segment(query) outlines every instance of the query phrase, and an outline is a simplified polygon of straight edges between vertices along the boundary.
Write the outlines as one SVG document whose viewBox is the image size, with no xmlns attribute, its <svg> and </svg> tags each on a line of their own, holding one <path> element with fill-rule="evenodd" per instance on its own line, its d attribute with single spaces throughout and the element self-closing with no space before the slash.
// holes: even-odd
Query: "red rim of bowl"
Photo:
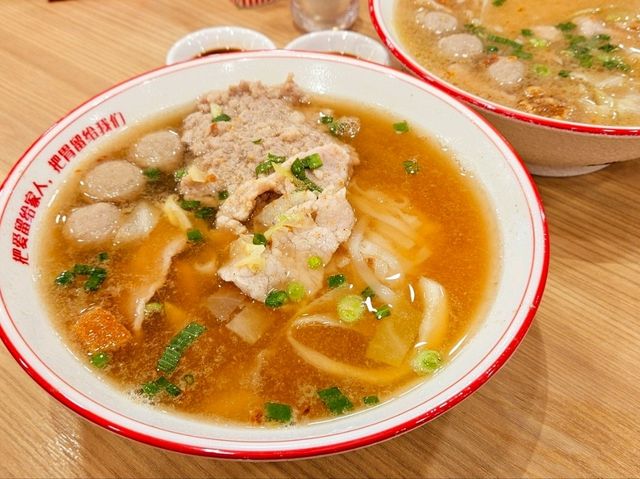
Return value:
<svg viewBox="0 0 640 479">
<path fill-rule="evenodd" d="M 640 135 L 640 127 L 634 126 L 612 126 L 580 123 L 557 120 L 527 113 L 506 107 L 474 95 L 451 84 L 440 78 L 412 59 L 401 45 L 389 32 L 387 21 L 380 12 L 380 0 L 368 0 L 369 11 L 371 20 L 378 35 L 382 41 L 397 59 L 412 72 L 423 80 L 448 94 L 475 106 L 495 114 L 544 127 L 587 134 L 595 134 L 611 136 L 635 136 Z"/>
<path fill-rule="evenodd" d="M 519 168 L 525 175 L 525 184 L 530 187 L 536 207 L 531 213 L 535 213 L 540 222 L 542 239 L 542 261 L 538 283 L 530 288 L 535 292 L 527 314 L 513 338 L 494 362 L 465 388 L 441 404 L 411 419 L 382 431 L 355 439 L 332 444 L 280 451 L 255 451 L 216 449 L 187 444 L 165 439 L 129 428 L 105 418 L 71 399 L 34 369 L 11 341 L 4 327 L 0 323 L 0 338 L 8 350 L 21 367 L 47 392 L 62 404 L 86 419 L 110 431 L 131 439 L 156 447 L 187 454 L 234 460 L 254 460 L 267 461 L 308 458 L 340 453 L 372 445 L 381 442 L 410 431 L 434 419 L 452 408 L 477 390 L 503 366 L 515 351 L 527 333 L 539 306 L 547 279 L 549 266 L 549 238 L 547 222 L 539 192 L 532 178 L 518 154 L 497 129 L 485 119 L 466 105 L 458 102 L 458 107 L 465 110 L 490 129 L 498 141 L 506 145 L 516 161 L 512 166 Z M 147 71 L 120 82 L 104 90 L 85 101 L 56 121 L 30 145 L 13 166 L 0 186 L 0 193 L 14 174 L 30 152 L 53 128 L 74 112 L 120 86 L 164 69 L 174 69 L 175 65 L 165 65 Z M 350 63 L 354 62 L 367 64 L 387 70 L 395 75 L 409 76 L 390 67 L 365 61 L 341 57 L 341 62 Z M 293 57 L 298 55 L 319 57 L 322 59 L 337 58 L 331 54 L 285 51 L 279 50 L 278 54 L 285 52 Z M 225 54 L 226 60 L 245 56 L 247 52 Z M 180 64 L 213 61 L 207 58 L 180 62 Z"/>
</svg>

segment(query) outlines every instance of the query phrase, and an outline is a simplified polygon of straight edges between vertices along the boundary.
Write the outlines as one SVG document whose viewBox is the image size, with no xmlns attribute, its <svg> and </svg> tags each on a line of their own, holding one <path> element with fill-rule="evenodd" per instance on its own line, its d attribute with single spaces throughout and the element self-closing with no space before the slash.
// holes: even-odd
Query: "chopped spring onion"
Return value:
<svg viewBox="0 0 640 479">
<path fill-rule="evenodd" d="M 494 6 L 498 6 L 498 7 L 503 5 L 506 1 L 507 0 L 492 0 L 492 5 Z"/>
<path fill-rule="evenodd" d="M 105 280 L 107 275 L 107 271 L 103 268 L 99 267 L 92 267 L 88 275 L 89 277 L 85 282 L 83 287 L 87 291 L 96 291 L 102 284 Z"/>
<path fill-rule="evenodd" d="M 379 403 L 380 402 L 378 396 L 374 395 L 369 395 L 371 396 L 364 396 L 362 400 L 365 405 L 374 405 Z"/>
<path fill-rule="evenodd" d="M 150 302 L 145 305 L 144 309 L 144 313 L 147 314 L 154 314 L 161 313 L 164 309 L 164 307 L 162 303 L 156 302 Z"/>
<path fill-rule="evenodd" d="M 147 383 L 142 386 L 142 392 L 149 396 L 153 396 L 162 390 L 166 391 L 170 395 L 174 397 L 179 396 L 182 392 L 179 387 L 172 383 L 163 376 L 162 376 L 154 381 Z"/>
<path fill-rule="evenodd" d="M 393 124 L 393 128 L 395 132 L 400 134 L 405 133 L 409 131 L 409 127 L 407 122 L 406 121 L 402 121 Z"/>
<path fill-rule="evenodd" d="M 280 290 L 271 290 L 266 297 L 265 301 L 265 305 L 270 308 L 274 309 L 282 306 L 288 301 L 288 297 L 287 292 Z"/>
<path fill-rule="evenodd" d="M 188 173 L 187 169 L 183 167 L 179 169 L 174 172 L 174 180 L 177 182 L 181 181 Z"/>
<path fill-rule="evenodd" d="M 550 42 L 548 40 L 536 38 L 531 38 L 530 37 L 529 42 L 533 47 L 538 48 L 544 48 L 548 46 L 549 46 Z"/>
<path fill-rule="evenodd" d="M 564 22 L 556 25 L 556 28 L 560 30 L 560 31 L 567 32 L 575 29 L 577 26 L 575 23 L 571 22 Z"/>
<path fill-rule="evenodd" d="M 71 271 L 63 271 L 56 277 L 55 282 L 56 284 L 61 285 L 65 285 L 69 284 L 74 280 L 75 276 L 75 274 Z"/>
<path fill-rule="evenodd" d="M 541 64 L 537 64 L 532 68 L 534 68 L 534 72 L 538 75 L 543 76 L 548 76 L 550 73 L 548 66 Z"/>
<path fill-rule="evenodd" d="M 297 281 L 293 281 L 287 286 L 287 290 L 286 292 L 290 300 L 294 302 L 299 302 L 304 298 L 306 294 L 306 290 L 305 286 L 301 283 Z"/>
<path fill-rule="evenodd" d="M 290 405 L 278 403 L 268 402 L 264 404 L 265 413 L 265 417 L 267 421 L 274 421 L 283 423 L 287 423 L 291 422 L 292 418 L 292 409 Z"/>
<path fill-rule="evenodd" d="M 499 51 L 499 49 L 497 46 L 491 45 L 486 47 L 486 52 L 489 53 L 495 53 Z"/>
<path fill-rule="evenodd" d="M 206 220 L 214 217 L 216 213 L 216 208 L 212 207 L 203 206 L 198 208 L 195 212 L 195 217 L 198 218 Z"/>
<path fill-rule="evenodd" d="M 608 57 L 603 60 L 602 66 L 610 70 L 617 69 L 623 71 L 627 71 L 630 69 L 629 65 L 619 58 L 615 57 Z"/>
<path fill-rule="evenodd" d="M 361 297 L 364 299 L 371 298 L 375 297 L 375 293 L 368 285 L 361 293 Z"/>
<path fill-rule="evenodd" d="M 334 122 L 334 120 L 333 116 L 324 114 L 325 113 L 320 112 L 320 117 L 319 122 L 323 124 L 330 124 Z"/>
<path fill-rule="evenodd" d="M 165 349 L 157 364 L 157 370 L 167 373 L 171 373 L 176 367 L 181 357 L 185 351 L 206 329 L 203 325 L 193 322 L 186 326 L 172 338 L 170 342 Z"/>
<path fill-rule="evenodd" d="M 159 392 L 161 388 L 160 387 L 155 381 L 151 381 L 142 385 L 141 390 L 142 393 L 148 396 L 153 396 Z"/>
<path fill-rule="evenodd" d="M 258 145 L 262 143 L 263 141 L 263 139 L 261 138 L 257 138 L 259 139 L 252 140 L 252 143 Z"/>
<path fill-rule="evenodd" d="M 231 120 L 231 117 L 228 115 L 224 113 L 222 113 L 212 118 L 212 123 L 221 122 L 227 122 Z"/>
<path fill-rule="evenodd" d="M 184 384 L 190 385 L 194 384 L 195 380 L 194 376 L 191 374 L 185 374 L 182 379 L 186 383 Z"/>
<path fill-rule="evenodd" d="M 187 230 L 186 234 L 189 241 L 194 242 L 200 242 L 204 240 L 204 236 L 200 230 L 195 228 L 190 228 L 192 229 Z"/>
<path fill-rule="evenodd" d="M 151 182 L 158 182 L 161 178 L 162 174 L 160 170 L 157 168 L 147 168 L 143 170 L 144 177 L 145 176 L 146 176 L 148 181 Z"/>
<path fill-rule="evenodd" d="M 327 282 L 330 289 L 333 289 L 343 285 L 346 281 L 346 279 L 345 275 L 341 274 L 337 274 L 328 277 Z"/>
<path fill-rule="evenodd" d="M 559 76 L 563 78 L 567 78 L 570 77 L 571 72 L 567 70 L 560 70 L 558 73 Z"/>
<path fill-rule="evenodd" d="M 201 202 L 196 200 L 185 200 L 183 199 L 179 201 L 179 206 L 183 209 L 187 211 L 191 211 L 195 210 L 199 208 L 201 204 Z"/>
<path fill-rule="evenodd" d="M 522 29 L 521 32 L 522 35 L 526 37 L 532 37 L 534 34 L 532 30 L 530 29 Z"/>
<path fill-rule="evenodd" d="M 308 190 L 313 191 L 321 192 L 323 189 L 307 178 L 305 169 L 316 169 L 322 166 L 322 161 L 320 155 L 315 153 L 306 157 L 295 159 L 291 166 L 290 170 L 294 177 L 301 181 Z"/>
<path fill-rule="evenodd" d="M 91 272 L 92 268 L 90 265 L 84 264 L 75 264 L 73 268 L 73 273 L 76 275 L 89 275 Z"/>
<path fill-rule="evenodd" d="M 318 269 L 323 266 L 323 261 L 321 257 L 317 256 L 312 256 L 308 258 L 307 263 L 308 267 L 313 270 Z"/>
<path fill-rule="evenodd" d="M 407 160 L 402 163 L 402 164 L 407 174 L 413 175 L 417 174 L 420 170 L 420 168 L 416 160 Z"/>
<path fill-rule="evenodd" d="M 436 370 L 442 365 L 442 359 L 440 353 L 434 350 L 422 350 L 417 352 L 417 353 L 411 362 L 411 366 L 415 373 L 423 375 L 434 372 Z"/>
<path fill-rule="evenodd" d="M 109 259 L 109 254 L 106 252 L 100 252 L 97 256 L 98 261 L 103 262 Z"/>
<path fill-rule="evenodd" d="M 218 192 L 218 198 L 221 202 L 222 201 L 226 200 L 229 196 L 229 192 L 227 190 L 223 190 Z"/>
<path fill-rule="evenodd" d="M 314 153 L 302 159 L 302 161 L 308 169 L 316 169 L 322 166 L 323 164 L 320 156 L 318 153 Z"/>
<path fill-rule="evenodd" d="M 110 360 L 110 355 L 105 352 L 97 352 L 99 353 L 92 354 L 90 360 L 92 365 L 97 368 L 101 369 L 105 368 L 108 364 Z"/>
<path fill-rule="evenodd" d="M 346 411 L 353 409 L 353 405 L 349 399 L 342 393 L 338 387 L 334 387 L 318 391 L 317 394 L 331 413 L 335 415 L 343 414 Z"/>
<path fill-rule="evenodd" d="M 380 320 L 391 315 L 391 310 L 389 305 L 384 305 L 379 308 L 377 308 L 375 312 L 375 316 L 377 320 Z"/>
<path fill-rule="evenodd" d="M 353 323 L 359 320 L 365 312 L 366 308 L 361 296 L 357 295 L 347 295 L 340 299 L 337 305 L 337 312 L 340 320 L 346 323 Z"/>
<path fill-rule="evenodd" d="M 265 235 L 261 233 L 254 233 L 253 237 L 252 242 L 255 245 L 261 245 L 265 246 L 269 243 Z"/>
</svg>

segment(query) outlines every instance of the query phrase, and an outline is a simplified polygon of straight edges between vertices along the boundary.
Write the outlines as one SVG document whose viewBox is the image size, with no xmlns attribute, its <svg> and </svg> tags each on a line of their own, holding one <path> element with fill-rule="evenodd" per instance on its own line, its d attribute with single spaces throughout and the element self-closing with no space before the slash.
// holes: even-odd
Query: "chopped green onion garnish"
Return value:
<svg viewBox="0 0 640 479">
<path fill-rule="evenodd" d="M 572 22 L 564 22 L 556 25 L 556 28 L 564 32 L 567 32 L 575 29 L 577 25 Z"/>
<path fill-rule="evenodd" d="M 97 368 L 101 369 L 105 368 L 108 364 L 110 360 L 110 356 L 105 352 L 97 352 L 99 353 L 92 354 L 90 360 L 93 366 Z"/>
<path fill-rule="evenodd" d="M 396 133 L 405 133 L 409 131 L 409 127 L 407 122 L 406 121 L 402 121 L 393 124 L 393 129 L 394 129 Z"/>
<path fill-rule="evenodd" d="M 212 119 L 212 122 L 227 122 L 231 120 L 231 117 L 228 115 L 224 113 L 223 113 L 219 115 L 218 115 Z"/>
<path fill-rule="evenodd" d="M 534 34 L 532 30 L 530 29 L 522 29 L 521 32 L 522 35 L 526 37 L 532 37 Z"/>
<path fill-rule="evenodd" d="M 278 163 L 278 164 L 282 163 L 286 161 L 286 157 L 273 154 L 274 153 L 269 152 L 267 155 L 267 161 L 269 161 L 273 163 Z"/>
<path fill-rule="evenodd" d="M 563 78 L 567 78 L 570 77 L 571 72 L 567 70 L 560 70 L 558 73 L 559 76 Z"/>
<path fill-rule="evenodd" d="M 323 164 L 320 156 L 318 153 L 314 153 L 302 159 L 302 161 L 308 169 L 316 169 L 322 166 Z"/>
<path fill-rule="evenodd" d="M 194 200 L 184 200 L 184 199 L 179 201 L 179 204 L 182 209 L 189 211 L 195 210 L 200 207 L 201 203 L 200 201 Z"/>
<path fill-rule="evenodd" d="M 77 275 L 88 275 L 91 273 L 92 269 L 93 268 L 89 265 L 85 264 L 75 264 L 73 268 L 73 273 Z"/>
<path fill-rule="evenodd" d="M 207 220 L 215 216 L 216 212 L 216 208 L 203 206 L 203 207 L 198 208 L 195 212 L 195 217 L 198 218 Z"/>
<path fill-rule="evenodd" d="M 229 196 L 229 192 L 227 190 L 223 190 L 219 192 L 218 193 L 218 198 L 221 202 L 222 201 L 226 200 Z"/>
<path fill-rule="evenodd" d="M 307 263 L 309 268 L 313 270 L 318 269 L 323 266 L 323 262 L 321 257 L 317 256 L 312 256 L 308 258 Z"/>
<path fill-rule="evenodd" d="M 325 124 L 330 124 L 334 122 L 334 120 L 333 116 L 329 115 L 327 115 L 321 112 L 320 115 L 320 123 Z"/>
<path fill-rule="evenodd" d="M 268 241 L 264 234 L 260 233 L 254 233 L 253 237 L 252 242 L 255 245 L 262 245 L 266 246 L 268 242 Z"/>
<path fill-rule="evenodd" d="M 183 381 L 188 385 L 192 385 L 195 381 L 195 379 L 193 375 L 191 374 L 187 374 L 182 377 Z"/>
<path fill-rule="evenodd" d="M 377 320 L 380 320 L 391 315 L 391 310 L 389 305 L 384 305 L 379 308 L 377 308 L 375 312 L 375 316 Z"/>
<path fill-rule="evenodd" d="M 266 297 L 265 301 L 265 305 L 270 308 L 274 309 L 282 306 L 288 301 L 288 297 L 287 292 L 280 290 L 271 290 Z"/>
<path fill-rule="evenodd" d="M 358 321 L 364 313 L 366 309 L 365 305 L 361 296 L 357 295 L 347 295 L 339 300 L 337 306 L 337 312 L 340 320 L 346 323 L 352 323 Z"/>
<path fill-rule="evenodd" d="M 107 271 L 103 268 L 99 267 L 92 267 L 88 278 L 84 284 L 84 289 L 87 291 L 96 291 L 102 284 L 105 280 L 107 275 Z"/>
<path fill-rule="evenodd" d="M 74 280 L 75 276 L 73 272 L 71 271 L 63 271 L 56 277 L 55 282 L 56 284 L 61 285 L 65 285 L 69 284 Z"/>
<path fill-rule="evenodd" d="M 337 274 L 328 277 L 327 281 L 329 288 L 333 289 L 343 285 L 346 281 L 346 277 L 342 274 Z"/>
<path fill-rule="evenodd" d="M 157 168 L 147 168 L 143 170 L 144 177 L 145 176 L 146 176 L 149 182 L 156 182 L 160 180 L 162 175 L 160 170 Z"/>
<path fill-rule="evenodd" d="M 159 392 L 161 388 L 160 387 L 155 381 L 151 381 L 142 385 L 141 389 L 142 393 L 148 396 L 153 396 Z"/>
<path fill-rule="evenodd" d="M 194 242 L 200 242 L 204 240 L 204 236 L 200 230 L 195 228 L 192 228 L 187 230 L 186 234 L 189 241 Z"/>
<path fill-rule="evenodd" d="M 180 395 L 182 391 L 179 387 L 172 383 L 163 376 L 161 376 L 155 381 L 156 385 L 163 389 L 170 395 L 174 397 Z"/>
<path fill-rule="evenodd" d="M 103 262 L 109 259 L 109 254 L 106 252 L 100 252 L 97 256 L 98 261 Z"/>
<path fill-rule="evenodd" d="M 364 396 L 362 400 L 365 405 L 374 405 L 379 403 L 380 402 L 378 396 L 374 395 L 369 395 L 371 396 Z"/>
<path fill-rule="evenodd" d="M 600 50 L 608 53 L 613 51 L 617 49 L 618 47 L 609 43 L 606 44 L 598 47 L 598 50 Z"/>
<path fill-rule="evenodd" d="M 262 143 L 263 141 L 263 139 L 261 138 L 257 138 L 259 139 L 252 140 L 252 143 L 257 145 Z"/>
<path fill-rule="evenodd" d="M 424 375 L 433 372 L 441 366 L 442 360 L 440 353 L 434 350 L 422 350 L 417 352 L 411 362 L 412 369 L 418 374 Z"/>
<path fill-rule="evenodd" d="M 414 160 L 407 160 L 402 163 L 404 169 L 407 174 L 413 175 L 417 174 L 420 170 L 418 163 Z"/>
<path fill-rule="evenodd" d="M 495 53 L 499 51 L 499 48 L 493 45 L 491 45 L 486 47 L 486 52 L 489 53 Z"/>
<path fill-rule="evenodd" d="M 493 0 L 492 3 L 495 6 L 501 6 L 507 1 L 505 0 Z"/>
<path fill-rule="evenodd" d="M 318 395 L 330 412 L 335 415 L 343 414 L 346 411 L 353 409 L 353 405 L 349 399 L 342 393 L 338 387 L 334 387 L 317 391 Z"/>
<path fill-rule="evenodd" d="M 257 177 L 262 174 L 269 174 L 273 171 L 273 167 L 271 162 L 267 160 L 262 162 L 257 165 L 255 170 L 256 176 Z"/>
<path fill-rule="evenodd" d="M 314 154 L 301 159 L 295 159 L 291 166 L 290 170 L 294 177 L 302 182 L 303 184 L 308 190 L 320 192 L 323 189 L 307 178 L 305 168 L 311 168 L 310 163 L 318 166 L 313 166 L 316 168 L 322 165 L 319 155 Z"/>
<path fill-rule="evenodd" d="M 265 419 L 268 421 L 274 421 L 283 423 L 287 423 L 291 422 L 292 416 L 292 407 L 286 404 L 268 402 L 264 404 L 265 414 Z"/>
<path fill-rule="evenodd" d="M 630 68 L 624 61 L 619 58 L 615 57 L 609 57 L 602 62 L 602 66 L 610 70 L 617 69 L 623 71 L 628 71 Z"/>
<path fill-rule="evenodd" d="M 147 314 L 155 314 L 160 313 L 163 311 L 164 307 L 162 303 L 156 302 L 150 302 L 145 305 L 144 309 L 144 313 Z"/>
<path fill-rule="evenodd" d="M 165 349 L 157 364 L 157 370 L 167 373 L 171 373 L 176 367 L 181 357 L 185 351 L 206 329 L 203 325 L 193 322 L 184 327 L 180 332 L 175 335 Z"/>
<path fill-rule="evenodd" d="M 610 35 L 606 34 L 599 34 L 595 35 L 595 37 L 597 40 L 608 41 L 611 39 Z"/>
<path fill-rule="evenodd" d="M 306 294 L 306 290 L 305 286 L 301 283 L 297 281 L 293 281 L 287 286 L 287 290 L 286 292 L 290 300 L 294 302 L 299 302 L 304 298 Z"/>
<path fill-rule="evenodd" d="M 536 38 L 531 38 L 530 37 L 529 42 L 533 47 L 538 48 L 544 48 L 546 47 L 550 44 L 548 40 Z"/>
<path fill-rule="evenodd" d="M 537 75 L 544 76 L 548 76 L 550 72 L 548 67 L 545 65 L 540 64 L 536 64 L 535 66 L 534 64 L 534 71 Z"/>
<path fill-rule="evenodd" d="M 364 299 L 371 298 L 375 297 L 375 293 L 368 285 L 361 293 L 361 297 Z"/>
<path fill-rule="evenodd" d="M 174 172 L 174 180 L 177 182 L 181 181 L 182 178 L 188 174 L 188 172 L 186 168 L 180 168 Z"/>
</svg>

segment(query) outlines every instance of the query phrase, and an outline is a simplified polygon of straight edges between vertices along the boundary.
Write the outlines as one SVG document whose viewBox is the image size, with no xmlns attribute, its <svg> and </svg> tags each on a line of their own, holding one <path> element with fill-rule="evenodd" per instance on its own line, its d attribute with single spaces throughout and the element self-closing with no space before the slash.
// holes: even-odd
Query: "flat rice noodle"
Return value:
<svg viewBox="0 0 640 479">
<path fill-rule="evenodd" d="M 411 249 L 416 245 L 416 241 L 409 237 L 399 234 L 392 228 L 385 224 L 375 221 L 372 226 L 371 229 L 379 233 L 381 236 L 407 250 Z"/>
<path fill-rule="evenodd" d="M 393 303 L 397 295 L 389 288 L 381 283 L 367 265 L 361 253 L 361 245 L 364 231 L 368 224 L 368 218 L 361 218 L 358 222 L 353 230 L 352 234 L 347 243 L 348 250 L 352 258 L 354 267 L 364 283 L 371 287 L 376 294 L 384 301 L 388 303 Z"/>
<path fill-rule="evenodd" d="M 362 239 L 360 251 L 363 257 L 373 260 L 373 269 L 375 274 L 380 281 L 384 281 L 388 276 L 403 275 L 403 269 L 398 260 L 392 252 L 381 247 L 372 242 L 367 239 Z"/>
<path fill-rule="evenodd" d="M 206 303 L 207 308 L 218 321 L 225 322 L 229 321 L 232 314 L 244 305 L 247 301 L 247 297 L 242 294 L 236 287 L 229 285 L 225 285 L 207 298 Z"/>
<path fill-rule="evenodd" d="M 187 239 L 183 231 L 170 225 L 167 221 L 161 220 L 157 227 L 152 231 L 147 240 L 132 252 L 128 267 L 131 277 L 131 284 L 138 285 L 133 288 L 124 290 L 121 299 L 121 310 L 131 322 L 133 331 L 139 332 L 145 317 L 144 309 L 146 305 L 160 287 L 165 283 L 173 257 L 182 251 L 186 247 Z"/>
<path fill-rule="evenodd" d="M 355 207 L 364 213 L 394 229 L 398 233 L 406 235 L 411 235 L 415 234 L 415 227 L 407 224 L 405 222 L 398 218 L 396 211 L 385 212 L 386 208 L 380 208 L 380 202 L 373 205 L 370 204 L 365 200 L 352 195 L 351 200 Z"/>
<path fill-rule="evenodd" d="M 431 349 L 437 349 L 443 341 L 447 331 L 447 326 L 449 311 L 448 301 L 445 290 L 440 283 L 429 278 L 421 277 L 418 283 L 418 288 L 423 304 L 423 312 L 418 334 L 418 345 L 425 345 Z"/>
<path fill-rule="evenodd" d="M 231 321 L 226 324 L 226 327 L 245 341 L 250 344 L 255 344 L 271 326 L 275 319 L 270 315 L 266 314 L 263 307 L 256 304 L 249 304 L 233 317 Z"/>
</svg>

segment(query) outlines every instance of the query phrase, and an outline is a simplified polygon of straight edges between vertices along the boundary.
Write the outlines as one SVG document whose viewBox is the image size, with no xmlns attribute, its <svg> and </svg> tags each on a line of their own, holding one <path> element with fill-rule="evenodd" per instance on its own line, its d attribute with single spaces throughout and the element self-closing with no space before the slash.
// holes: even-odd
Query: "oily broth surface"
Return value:
<svg viewBox="0 0 640 479">
<path fill-rule="evenodd" d="M 458 18 L 458 27 L 455 33 L 466 33 L 465 24 L 476 23 L 499 36 L 520 42 L 533 57 L 522 61 L 525 65 L 525 74 L 516 87 L 503 87 L 490 78 L 486 68 L 501 57 L 511 57 L 511 52 L 508 47 L 483 40 L 484 48 L 497 45 L 501 48 L 495 53 L 485 51 L 473 60 L 456 60 L 441 54 L 437 45 L 440 36 L 427 32 L 415 19 L 416 11 L 427 3 L 418 0 L 397 0 L 394 21 L 400 40 L 418 62 L 443 79 L 473 94 L 508 107 L 542 116 L 576 122 L 611 125 L 635 126 L 640 124 L 640 111 L 637 107 L 640 96 L 640 0 L 605 2 L 601 0 L 574 0 L 563 2 L 544 0 L 533 2 L 529 0 L 506 0 L 499 8 L 487 0 L 487 7 L 480 9 L 481 0 L 464 2 L 440 1 Z M 600 21 L 620 16 L 635 15 L 624 33 L 619 30 L 610 41 L 621 48 L 609 54 L 593 49 L 594 67 L 581 68 L 568 51 L 568 41 L 563 39 L 544 47 L 536 47 L 529 44 L 530 38 L 523 37 L 522 30 L 542 25 L 553 26 L 570 20 L 578 15 L 592 15 Z M 599 59 L 606 55 L 619 56 L 623 51 L 629 68 L 625 71 L 603 68 Z M 571 73 L 571 78 L 560 77 L 560 71 Z M 535 72 L 538 67 L 547 68 L 544 74 Z M 624 106 L 616 106 L 622 100 Z M 577 34 L 575 30 L 567 33 Z M 617 82 L 609 80 L 618 78 Z"/>
<path fill-rule="evenodd" d="M 179 271 L 212 256 L 224 257 L 233 236 L 213 231 L 204 244 L 189 248 L 175 259 L 167 282 L 152 300 L 179 305 L 191 319 L 206 325 L 207 331 L 186 351 L 170 379 L 184 390 L 178 398 L 158 397 L 156 407 L 200 416 L 212 420 L 223 419 L 243 423 L 260 421 L 264 402 L 279 402 L 294 406 L 297 422 L 327 418 L 328 414 L 317 395 L 317 390 L 337 386 L 359 409 L 365 396 L 377 395 L 383 402 L 420 380 L 413 374 L 390 384 L 379 386 L 328 375 L 305 363 L 292 348 L 286 337 L 286 327 L 299 306 L 288 305 L 276 310 L 262 309 L 273 318 L 273 324 L 255 345 L 247 344 L 217 321 L 201 301 L 223 285 L 218 279 L 192 281 L 187 289 Z M 447 291 L 451 306 L 447 333 L 442 348 L 445 357 L 466 335 L 492 293 L 498 258 L 492 221 L 482 196 L 471 179 L 461 174 L 456 163 L 433 142 L 413 132 L 397 135 L 390 124 L 399 120 L 381 112 L 316 97 L 311 106 L 302 109 L 307 114 L 316 116 L 320 106 L 334 109 L 334 116 L 351 115 L 360 117 L 362 128 L 352 143 L 361 158 L 352 178 L 362 190 L 375 189 L 395 198 L 399 192 L 409 199 L 412 208 L 426 216 L 433 225 L 424 239 L 433 252 L 417 273 L 406 280 L 413 284 L 423 275 L 439 281 Z M 106 267 L 110 274 L 100 291 L 92 293 L 54 285 L 53 278 L 76 263 L 95 263 L 96 250 L 84 253 L 68 248 L 55 216 L 80 196 L 72 181 L 53 204 L 44 229 L 50 239 L 43 245 L 40 257 L 43 289 L 51 308 L 53 318 L 72 346 L 74 341 L 67 331 L 82 310 L 98 305 L 121 315 L 120 294 L 131 285 L 130 256 L 137 246 L 110 250 Z M 177 330 L 161 315 L 154 315 L 143 323 L 143 333 L 114 353 L 104 375 L 126 392 L 135 391 L 144 383 L 158 378 L 154 365 Z M 361 367 L 380 367 L 365 356 L 368 341 L 380 323 L 369 313 L 350 330 L 314 325 L 294 332 L 296 339 L 335 359 Z M 420 307 L 410 304 L 407 284 L 405 306 L 398 306 L 392 314 L 419 321 Z M 346 248 L 341 245 L 324 276 L 340 271 L 351 281 L 357 276 L 351 266 L 337 269 L 335 258 L 346 255 Z M 180 128 L 179 117 L 162 117 L 144 132 L 164 126 Z M 417 176 L 407 175 L 401 163 L 408 159 L 417 159 L 421 169 Z M 102 158 L 125 157 L 126 147 L 105 152 Z M 357 294 L 367 285 L 356 282 L 352 291 Z M 182 378 L 193 374 L 194 384 L 187 384 Z M 87 356 L 77 347 L 79 358 Z M 162 187 L 150 189 L 151 196 Z"/>
</svg>

